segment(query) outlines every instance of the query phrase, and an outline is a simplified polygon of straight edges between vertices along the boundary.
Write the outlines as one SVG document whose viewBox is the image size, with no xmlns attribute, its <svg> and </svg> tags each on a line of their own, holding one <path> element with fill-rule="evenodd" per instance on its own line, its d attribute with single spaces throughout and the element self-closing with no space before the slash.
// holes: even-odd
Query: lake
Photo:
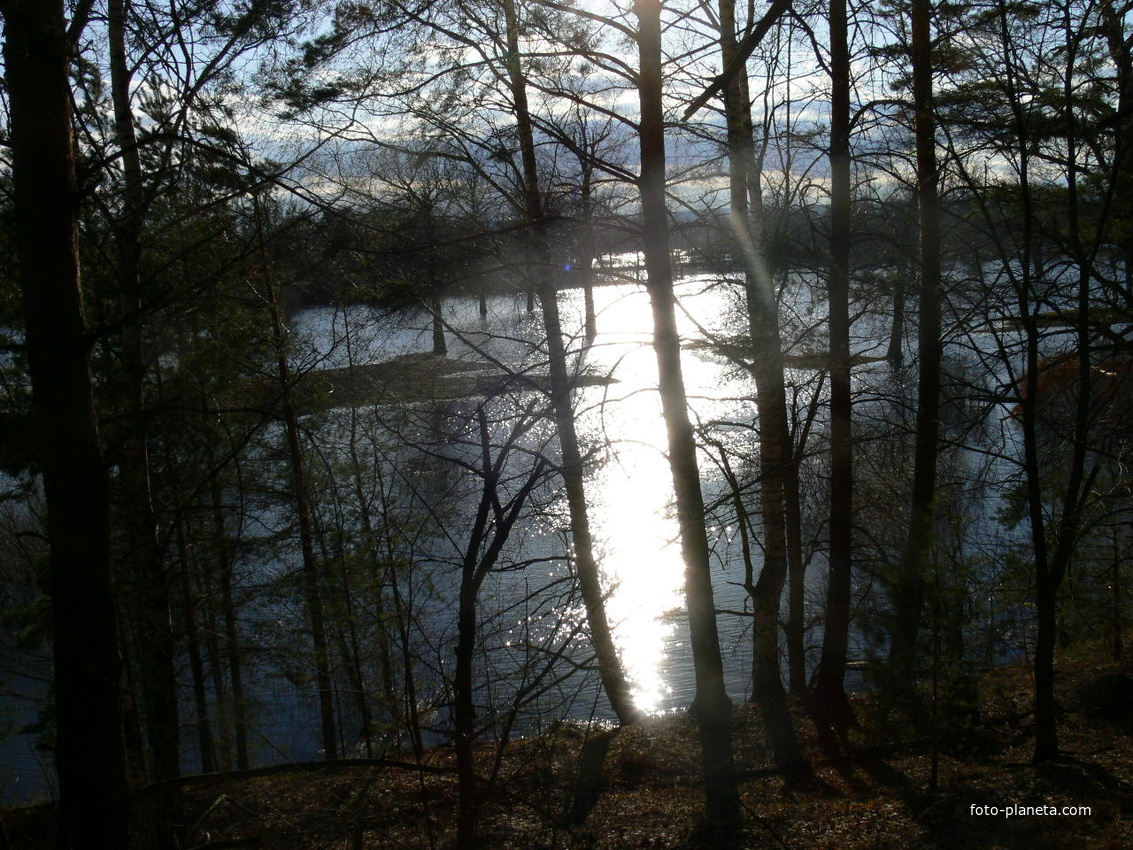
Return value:
<svg viewBox="0 0 1133 850">
<path fill-rule="evenodd" d="M 559 295 L 573 372 L 597 378 L 575 392 L 579 437 L 588 459 L 586 489 L 614 637 L 639 707 L 650 714 L 685 710 L 695 694 L 684 607 L 683 568 L 672 505 L 672 487 L 659 400 L 649 299 L 642 285 L 628 280 L 594 287 L 598 335 L 588 343 L 583 336 L 583 290 L 566 288 Z M 739 469 L 758 453 L 751 375 L 710 350 L 704 340 L 738 338 L 746 332 L 742 289 L 715 276 L 690 275 L 677 282 L 684 374 L 694 424 L 711 437 L 701 455 L 702 483 L 710 506 L 709 539 L 728 693 L 737 701 L 750 697 L 751 634 L 740 535 L 719 467 L 719 453 L 726 449 Z M 590 651 L 581 635 L 583 610 L 569 573 L 566 503 L 554 482 L 542 490 L 501 556 L 500 567 L 481 592 L 486 641 L 480 660 L 485 681 L 482 705 L 506 708 L 541 653 L 577 663 L 586 661 Z M 266 503 L 239 528 L 240 537 L 253 543 L 240 556 L 236 569 L 245 585 L 269 589 L 241 611 L 242 636 L 249 644 L 248 687 L 255 761 L 307 760 L 318 757 L 317 705 L 309 671 L 287 653 L 307 627 L 303 607 L 271 586 L 287 587 L 298 566 L 295 540 L 276 541 L 290 522 L 287 510 Z M 386 466 L 372 482 L 404 520 L 423 503 L 463 487 L 451 463 L 466 449 L 438 438 L 482 399 L 391 405 L 378 401 L 366 412 L 336 408 L 304 419 L 313 450 L 311 464 L 333 478 L 362 422 Z M 447 685 L 444 671 L 455 639 L 455 594 L 468 495 L 447 501 L 449 513 L 416 539 L 403 593 L 421 602 L 410 639 L 421 660 L 418 701 L 430 725 L 443 730 Z M 291 319 L 292 364 L 297 373 L 365 365 L 432 350 L 431 316 L 423 310 L 387 314 L 372 307 L 308 308 Z M 541 314 L 527 312 L 524 296 L 488 296 L 486 319 L 476 298 L 449 298 L 442 305 L 449 359 L 505 371 L 546 373 Z M 564 677 L 525 704 L 514 719 L 517 732 L 530 731 L 553 719 L 608 722 L 612 717 L 593 672 Z M 29 736 L 9 735 L 1 742 L 5 801 L 34 797 L 45 792 L 45 757 L 31 749 Z M 497 437 L 513 422 L 516 406 L 538 395 L 531 391 L 488 401 Z M 196 769 L 188 670 L 182 671 L 184 769 Z M 823 311 L 799 282 L 790 311 L 803 326 L 821 327 Z M 542 422 L 524 436 L 523 451 L 557 452 L 550 422 Z M 334 485 L 319 495 L 328 524 L 336 510 L 348 525 L 354 515 Z M 816 559 L 808 575 L 808 604 L 821 611 L 825 566 Z M 791 370 L 802 406 L 817 387 L 814 369 Z M 262 458 L 271 458 L 281 440 L 277 425 L 260 436 Z M 341 697 L 340 726 L 358 722 L 347 696 Z M 821 631 L 811 629 L 807 645 L 814 656 Z M 22 701 L 16 712 L 20 725 L 33 718 Z M 753 539 L 755 573 L 759 569 L 758 528 Z M 359 620 L 369 610 L 359 598 Z M 438 730 L 428 740 L 445 740 Z"/>
</svg>

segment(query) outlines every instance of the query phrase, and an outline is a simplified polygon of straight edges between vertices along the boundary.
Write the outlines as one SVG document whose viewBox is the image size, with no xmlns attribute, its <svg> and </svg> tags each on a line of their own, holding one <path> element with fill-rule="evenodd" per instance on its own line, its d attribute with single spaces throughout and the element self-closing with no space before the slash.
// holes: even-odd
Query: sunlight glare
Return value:
<svg viewBox="0 0 1133 850">
<path fill-rule="evenodd" d="M 606 435 L 616 443 L 616 455 L 598 470 L 589 485 L 597 537 L 602 546 L 601 565 L 611 590 L 606 606 L 616 642 L 639 709 L 652 713 L 662 710 L 669 689 L 661 674 L 663 655 L 676 626 L 662 615 L 683 605 L 683 563 L 678 542 L 672 538 L 672 480 L 665 452 L 667 438 L 656 388 L 656 358 L 650 346 L 651 319 L 646 294 L 610 287 L 598 293 L 602 300 L 600 326 L 627 330 L 613 335 L 604 335 L 591 352 L 590 365 L 612 370 L 617 383 L 610 387 L 605 403 L 616 408 L 616 414 L 607 419 L 598 409 Z"/>
</svg>

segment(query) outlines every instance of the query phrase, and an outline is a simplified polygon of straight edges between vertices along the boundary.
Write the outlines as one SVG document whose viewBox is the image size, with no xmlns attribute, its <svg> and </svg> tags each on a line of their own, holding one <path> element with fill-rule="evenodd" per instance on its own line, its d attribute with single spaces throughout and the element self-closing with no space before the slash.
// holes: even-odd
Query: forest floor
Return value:
<svg viewBox="0 0 1133 850">
<path fill-rule="evenodd" d="M 1097 662 L 1085 647 L 1058 658 L 1061 758 L 1039 767 L 1031 763 L 1030 673 L 1025 665 L 999 669 L 964 685 L 968 694 L 978 693 L 978 703 L 937 724 L 938 734 L 916 737 L 898 716 L 865 698 L 855 699 L 856 724 L 843 743 L 800 708 L 795 718 L 815 775 L 805 782 L 790 781 L 773 771 L 757 710 L 737 707 L 735 741 L 746 827 L 742 847 L 757 848 L 1133 848 L 1133 703 L 1126 688 L 1133 665 Z M 543 736 L 515 740 L 507 747 L 480 819 L 483 846 L 490 848 L 690 848 L 703 798 L 698 784 L 699 754 L 695 724 L 686 714 L 654 718 L 618 732 L 561 724 Z M 450 747 L 430 751 L 423 772 L 414 766 L 357 762 L 285 767 L 269 773 L 188 778 L 181 783 L 179 834 L 182 848 L 261 847 L 275 850 L 452 847 L 458 786 Z M 5 812 L 8 849 L 50 847 L 52 805 Z M 1009 806 L 1089 806 L 1089 814 L 1007 814 Z M 480 751 L 482 775 L 491 774 L 496 748 L 486 746 Z M 938 782 L 931 788 L 933 749 L 938 750 Z M 1099 699 L 1097 682 L 1121 686 Z M 976 806 L 998 807 L 998 815 L 973 813 Z"/>
</svg>

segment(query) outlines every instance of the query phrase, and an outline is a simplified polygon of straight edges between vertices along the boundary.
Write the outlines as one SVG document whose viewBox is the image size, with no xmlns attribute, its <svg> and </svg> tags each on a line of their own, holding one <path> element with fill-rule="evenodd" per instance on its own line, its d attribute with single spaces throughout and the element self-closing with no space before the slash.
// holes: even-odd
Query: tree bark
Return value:
<svg viewBox="0 0 1133 850">
<path fill-rule="evenodd" d="M 112 579 L 108 484 L 92 395 L 92 382 L 81 290 L 76 225 L 78 202 L 74 168 L 69 77 L 70 47 L 62 2 L 11 0 L 0 5 L 5 24 L 4 53 L 10 114 L 12 169 L 18 263 L 26 326 L 25 340 L 32 382 L 48 515 L 57 725 L 56 763 L 60 796 L 59 848 L 126 848 L 128 805 L 120 686 L 121 666 Z"/>
<path fill-rule="evenodd" d="M 685 588 L 696 684 L 693 712 L 699 723 L 707 828 L 717 835 L 721 844 L 734 839 L 742 824 L 732 747 L 731 703 L 725 690 L 713 591 L 696 444 L 688 413 L 676 323 L 665 191 L 666 171 L 662 94 L 660 4 L 657 0 L 635 0 L 638 21 L 640 125 L 639 134 L 641 160 L 639 183 L 642 213 L 645 262 L 654 326 L 654 348 L 658 362 L 659 388 L 668 437 L 669 459 L 675 491 L 683 559 L 686 565 Z"/>
</svg>

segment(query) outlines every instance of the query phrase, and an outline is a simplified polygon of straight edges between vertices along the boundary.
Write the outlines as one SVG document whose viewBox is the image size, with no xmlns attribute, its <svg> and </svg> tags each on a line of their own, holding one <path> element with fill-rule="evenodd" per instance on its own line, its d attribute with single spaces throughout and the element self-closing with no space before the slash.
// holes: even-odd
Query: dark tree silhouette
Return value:
<svg viewBox="0 0 1133 850">
<path fill-rule="evenodd" d="M 830 414 L 831 480 L 829 570 L 826 619 L 821 659 L 815 682 L 816 697 L 830 710 L 839 727 L 845 727 L 846 694 L 844 689 L 851 607 L 851 576 L 853 521 L 853 459 L 852 454 L 850 328 L 849 299 L 851 219 L 850 138 L 850 62 L 846 0 L 830 0 L 829 13 L 832 88 L 830 130 L 830 263 L 828 287 L 829 317 L 829 350 L 831 375 Z"/>
<path fill-rule="evenodd" d="M 689 418 L 681 361 L 680 342 L 676 322 L 665 191 L 666 171 L 662 86 L 660 3 L 655 0 L 636 0 L 635 9 L 638 21 L 641 174 L 639 180 L 647 286 L 652 306 L 654 335 L 653 344 L 658 364 L 659 388 L 668 437 L 669 459 L 675 491 L 682 552 L 686 567 L 685 589 L 696 683 L 693 711 L 699 723 L 706 805 L 706 827 L 722 845 L 735 839 L 742 823 L 733 757 L 731 703 L 725 690 L 705 524 L 705 511 L 694 435 Z"/>
<path fill-rule="evenodd" d="M 121 666 L 112 582 L 108 485 L 93 402 L 88 339 L 84 316 L 76 233 L 77 199 L 73 154 L 69 64 L 89 6 L 80 5 L 68 32 L 62 2 L 11 0 L 0 5 L 4 19 L 6 79 L 11 115 L 12 175 L 16 217 L 19 278 L 23 295 L 27 352 L 32 382 L 48 515 L 57 730 L 56 763 L 61 797 L 59 848 L 126 848 L 128 807 L 121 702 Z"/>
</svg>

